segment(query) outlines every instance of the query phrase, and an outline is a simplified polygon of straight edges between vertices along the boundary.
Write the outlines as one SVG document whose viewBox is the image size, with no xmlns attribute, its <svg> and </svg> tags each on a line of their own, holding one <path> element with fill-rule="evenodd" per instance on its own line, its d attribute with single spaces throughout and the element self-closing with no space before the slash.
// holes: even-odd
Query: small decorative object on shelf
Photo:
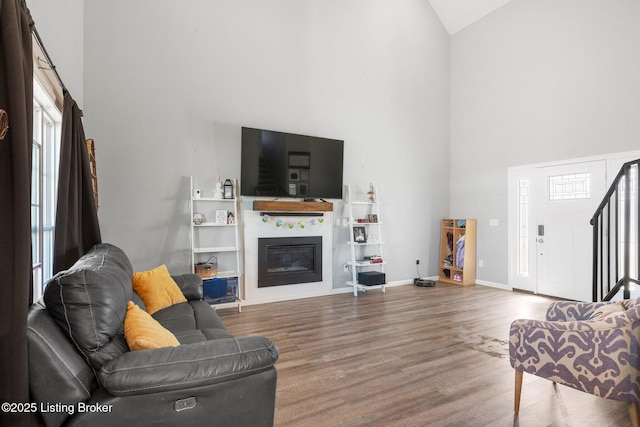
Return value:
<svg viewBox="0 0 640 427">
<path fill-rule="evenodd" d="M 234 198 L 233 191 L 233 185 L 230 179 L 226 179 L 223 186 L 223 198 L 226 199 L 232 199 Z"/>
<path fill-rule="evenodd" d="M 201 190 L 199 189 L 194 189 L 194 192 L 193 197 L 196 199 L 200 199 L 201 197 Z"/>
<path fill-rule="evenodd" d="M 376 223 L 378 222 L 378 218 L 377 214 L 369 214 L 368 217 L 368 222 L 371 223 Z"/>
<path fill-rule="evenodd" d="M 204 221 L 204 216 L 200 213 L 194 213 L 193 216 L 193 221 L 194 225 L 201 225 Z"/>
<path fill-rule="evenodd" d="M 366 234 L 365 227 L 361 226 L 355 226 L 354 228 L 353 226 L 354 242 L 357 243 L 366 243 Z"/>
<path fill-rule="evenodd" d="M 202 277 L 204 279 L 215 277 L 217 273 L 218 267 L 217 259 L 215 256 L 211 256 L 206 262 L 200 262 L 195 264 L 194 269 L 195 273 Z"/>
<path fill-rule="evenodd" d="M 222 184 L 221 178 L 218 176 L 216 180 L 215 188 L 214 193 L 214 199 L 223 199 L 223 195 Z"/>
<path fill-rule="evenodd" d="M 368 192 L 365 194 L 367 194 L 367 198 L 370 202 L 374 202 L 375 200 L 375 195 L 374 186 L 371 182 L 370 184 L 370 188 Z"/>
<path fill-rule="evenodd" d="M 235 224 L 235 217 L 233 213 L 231 212 L 229 212 L 227 216 L 227 224 L 231 224 L 229 225 Z"/>
</svg>

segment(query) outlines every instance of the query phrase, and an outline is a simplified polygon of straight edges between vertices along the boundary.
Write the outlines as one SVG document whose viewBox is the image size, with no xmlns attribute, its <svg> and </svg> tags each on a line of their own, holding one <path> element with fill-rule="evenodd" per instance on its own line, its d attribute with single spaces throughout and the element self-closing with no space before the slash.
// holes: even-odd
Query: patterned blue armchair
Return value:
<svg viewBox="0 0 640 427">
<path fill-rule="evenodd" d="M 640 367 L 639 352 L 640 330 L 640 298 L 622 301 L 593 303 L 577 302 L 554 302 L 547 308 L 546 321 L 526 320 L 516 320 L 511 323 L 509 345 L 510 362 L 515 371 L 515 414 L 519 409 L 523 371 L 600 397 L 628 402 L 629 411 L 633 426 L 640 426 Z"/>
</svg>

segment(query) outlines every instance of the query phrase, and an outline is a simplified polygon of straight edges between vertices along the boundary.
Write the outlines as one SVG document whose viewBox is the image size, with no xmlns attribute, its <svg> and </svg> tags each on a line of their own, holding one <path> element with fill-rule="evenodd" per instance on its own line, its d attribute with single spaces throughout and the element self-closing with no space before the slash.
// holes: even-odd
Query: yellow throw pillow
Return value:
<svg viewBox="0 0 640 427">
<path fill-rule="evenodd" d="M 153 314 L 157 311 L 177 303 L 181 303 L 187 301 L 182 292 L 176 283 L 171 277 L 167 269 L 166 265 L 163 264 L 151 270 L 140 272 L 135 272 L 132 280 L 133 288 L 143 301 L 149 314 Z"/>
<path fill-rule="evenodd" d="M 180 344 L 176 337 L 168 330 L 146 312 L 138 307 L 135 303 L 129 300 L 127 311 L 124 322 L 124 332 L 126 341 L 129 347 L 132 351 L 168 347 L 174 347 Z"/>
</svg>

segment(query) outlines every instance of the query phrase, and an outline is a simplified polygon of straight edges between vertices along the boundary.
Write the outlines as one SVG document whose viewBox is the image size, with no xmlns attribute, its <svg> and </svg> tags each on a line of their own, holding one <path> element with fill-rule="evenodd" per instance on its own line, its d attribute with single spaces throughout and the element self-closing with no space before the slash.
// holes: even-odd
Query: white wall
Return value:
<svg viewBox="0 0 640 427">
<path fill-rule="evenodd" d="M 449 138 L 449 38 L 427 2 L 420 0 L 270 0 L 201 0 L 184 3 L 163 0 L 113 1 L 85 1 L 85 131 L 96 140 L 100 194 L 99 216 L 104 240 L 120 246 L 130 255 L 135 269 L 147 269 L 164 261 L 175 273 L 188 269 L 187 198 L 186 176 L 193 175 L 212 184 L 217 175 L 231 178 L 240 176 L 240 129 L 243 125 L 346 140 L 344 182 L 364 186 L 371 182 L 377 183 L 384 204 L 387 275 L 391 282 L 415 277 L 415 258 L 421 259 L 422 274 L 437 274 L 439 220 L 448 214 Z M 348 257 L 346 228 L 336 227 L 333 234 L 337 243 L 334 255 L 335 287 L 347 278 L 340 267 Z M 337 202 L 336 215 L 342 215 L 342 202 Z"/>
<path fill-rule="evenodd" d="M 507 284 L 507 167 L 625 151 L 637 149 L 640 139 L 640 48 L 640 2 L 633 0 L 513 0 L 502 8 L 452 37 L 451 44 L 451 216 L 478 218 L 478 259 L 484 259 L 484 267 L 478 269 L 478 280 Z M 489 227 L 489 219 L 499 219 L 499 227 Z"/>
<path fill-rule="evenodd" d="M 84 101 L 83 92 L 84 32 L 84 0 L 26 0 L 37 30 L 63 82 L 78 105 L 82 110 Z"/>
</svg>

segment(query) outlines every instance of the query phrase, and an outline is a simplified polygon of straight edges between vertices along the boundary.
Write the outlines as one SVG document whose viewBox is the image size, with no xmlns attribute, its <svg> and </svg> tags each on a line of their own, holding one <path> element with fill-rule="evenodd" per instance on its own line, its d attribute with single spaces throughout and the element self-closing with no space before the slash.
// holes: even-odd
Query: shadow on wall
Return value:
<svg viewBox="0 0 640 427">
<path fill-rule="evenodd" d="M 160 263 L 166 264 L 171 274 L 178 274 L 191 273 L 190 234 L 189 204 L 191 199 L 189 177 L 182 177 L 176 194 L 168 200 L 173 202 L 173 209 L 169 218 L 169 225 L 165 231 L 164 243 L 160 251 L 161 257 Z"/>
</svg>

